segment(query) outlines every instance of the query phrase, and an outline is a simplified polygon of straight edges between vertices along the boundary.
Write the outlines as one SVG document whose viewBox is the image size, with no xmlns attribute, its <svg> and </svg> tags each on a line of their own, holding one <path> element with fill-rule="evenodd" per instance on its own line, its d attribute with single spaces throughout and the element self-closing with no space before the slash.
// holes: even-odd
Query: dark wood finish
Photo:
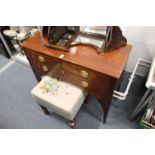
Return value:
<svg viewBox="0 0 155 155">
<path fill-rule="evenodd" d="M 46 115 L 50 114 L 51 113 L 47 110 L 48 109 L 42 106 L 40 106 Z"/>
<path fill-rule="evenodd" d="M 73 130 L 75 128 L 76 124 L 74 120 L 69 120 L 68 124 Z"/>
<path fill-rule="evenodd" d="M 64 51 L 50 49 L 43 47 L 39 33 L 36 33 L 35 36 L 25 41 L 22 45 L 25 50 L 26 55 L 30 63 L 36 77 L 40 82 L 41 76 L 49 74 L 57 78 L 67 81 L 87 90 L 89 94 L 97 98 L 101 105 L 104 112 L 103 120 L 105 123 L 110 106 L 114 88 L 117 81 L 120 77 L 128 58 L 130 51 L 132 47 L 129 45 L 120 48 L 111 52 L 103 54 L 98 54 L 95 49 L 87 46 L 77 46 L 70 48 L 69 52 L 62 52 Z M 60 55 L 64 55 L 64 57 L 60 59 Z"/>
</svg>

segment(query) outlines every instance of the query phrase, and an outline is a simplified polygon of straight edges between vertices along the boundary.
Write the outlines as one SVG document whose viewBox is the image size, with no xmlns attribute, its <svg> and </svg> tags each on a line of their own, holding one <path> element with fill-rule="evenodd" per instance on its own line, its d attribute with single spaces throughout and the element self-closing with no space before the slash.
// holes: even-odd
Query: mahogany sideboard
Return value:
<svg viewBox="0 0 155 155">
<path fill-rule="evenodd" d="M 105 122 L 107 117 L 115 85 L 117 81 L 120 77 L 123 70 L 128 59 L 132 46 L 128 45 L 109 52 L 108 53 L 100 54 L 97 53 L 96 49 L 89 46 L 84 45 L 80 45 L 71 47 L 69 51 L 67 52 L 59 50 L 50 49 L 43 46 L 41 40 L 40 34 L 36 33 L 32 38 L 30 38 L 23 43 L 22 46 L 29 61 L 32 69 L 38 81 L 40 81 L 42 76 L 47 75 L 56 65 L 59 66 L 56 75 L 60 78 L 85 89 L 89 94 L 94 96 L 100 103 L 104 113 L 103 118 L 103 122 Z"/>
</svg>

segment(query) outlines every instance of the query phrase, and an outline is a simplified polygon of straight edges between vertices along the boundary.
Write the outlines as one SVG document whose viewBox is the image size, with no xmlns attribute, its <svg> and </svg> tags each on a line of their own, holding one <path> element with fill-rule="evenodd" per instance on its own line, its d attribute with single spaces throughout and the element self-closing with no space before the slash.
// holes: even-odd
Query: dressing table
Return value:
<svg viewBox="0 0 155 155">
<path fill-rule="evenodd" d="M 107 117 L 113 94 L 114 88 L 117 82 L 121 75 L 129 56 L 132 46 L 128 45 L 122 47 L 104 54 L 102 53 L 97 53 L 95 49 L 89 46 L 83 45 L 79 45 L 71 47 L 68 52 L 60 50 L 56 50 L 44 47 L 42 44 L 39 32 L 38 32 L 31 38 L 30 38 L 23 43 L 22 46 L 29 61 L 33 71 L 38 81 L 40 81 L 42 76 L 47 75 L 53 68 L 57 68 L 57 70 L 53 76 L 62 79 L 86 90 L 89 94 L 95 97 L 100 103 L 104 113 L 103 118 L 103 122 L 105 122 Z"/>
</svg>

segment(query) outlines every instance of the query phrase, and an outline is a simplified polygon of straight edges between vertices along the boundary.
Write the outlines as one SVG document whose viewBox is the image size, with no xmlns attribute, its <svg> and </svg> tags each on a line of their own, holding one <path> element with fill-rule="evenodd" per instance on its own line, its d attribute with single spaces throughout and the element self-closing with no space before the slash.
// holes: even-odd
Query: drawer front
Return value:
<svg viewBox="0 0 155 155">
<path fill-rule="evenodd" d="M 96 75 L 101 75 L 97 73 L 85 68 L 71 64 L 64 62 L 62 62 L 62 70 L 63 68 L 64 72 L 67 72 L 73 75 L 79 77 L 77 78 L 82 78 L 86 80 L 96 79 Z M 110 78 L 106 76 L 102 75 L 103 78 L 101 79 L 104 80 L 106 83 L 109 79 L 110 81 Z"/>
<path fill-rule="evenodd" d="M 72 74 L 73 75 L 84 78 L 88 79 L 92 79 L 91 78 L 93 75 L 91 72 L 86 69 L 80 67 L 70 64 L 63 62 L 62 65 L 63 70 L 66 72 L 68 72 Z"/>
<path fill-rule="evenodd" d="M 43 54 L 41 54 L 35 51 L 25 49 L 25 52 L 28 59 L 35 74 L 37 79 L 38 79 L 39 82 L 41 80 L 41 76 L 45 76 L 45 75 L 49 74 L 49 73 L 56 64 L 59 63 L 59 60 L 58 60 L 54 58 L 49 57 Z"/>
<path fill-rule="evenodd" d="M 39 74 L 44 75 L 50 74 L 49 73 L 58 62 L 59 64 L 59 61 L 57 59 L 51 58 L 45 55 L 37 53 L 35 53 L 33 54 L 33 58 L 35 61 L 35 66 L 37 69 L 39 73 Z"/>
</svg>

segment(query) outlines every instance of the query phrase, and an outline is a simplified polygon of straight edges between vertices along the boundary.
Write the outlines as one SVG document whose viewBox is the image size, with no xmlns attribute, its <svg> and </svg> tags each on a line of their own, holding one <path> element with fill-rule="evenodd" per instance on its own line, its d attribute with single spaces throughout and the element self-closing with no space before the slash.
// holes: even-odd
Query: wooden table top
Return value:
<svg viewBox="0 0 155 155">
<path fill-rule="evenodd" d="M 31 38 L 30 38 L 23 43 L 22 46 L 25 48 L 30 49 L 37 52 L 60 59 L 60 55 L 64 55 L 63 60 L 78 66 L 84 67 L 93 71 L 103 74 L 119 79 L 127 61 L 132 47 L 131 45 L 127 45 L 123 47 L 117 49 L 103 54 L 104 53 L 97 53 L 96 49 L 93 48 L 89 46 L 84 45 L 80 45 L 74 46 L 70 48 L 69 52 L 68 52 L 47 48 L 42 45 L 41 38 L 39 33 L 37 33 Z"/>
</svg>

